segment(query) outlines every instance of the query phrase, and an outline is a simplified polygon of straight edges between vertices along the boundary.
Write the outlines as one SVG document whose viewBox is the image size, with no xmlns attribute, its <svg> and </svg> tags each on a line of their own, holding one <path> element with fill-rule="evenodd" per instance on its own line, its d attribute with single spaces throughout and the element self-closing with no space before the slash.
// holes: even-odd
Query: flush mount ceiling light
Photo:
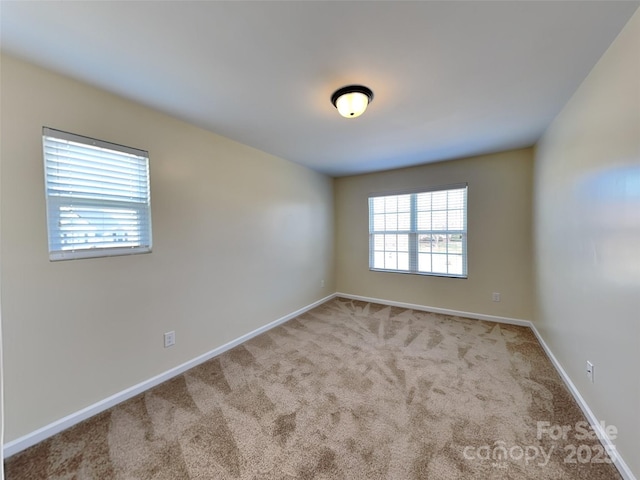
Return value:
<svg viewBox="0 0 640 480">
<path fill-rule="evenodd" d="M 331 97 L 331 102 L 342 116 L 348 118 L 355 118 L 364 113 L 368 105 L 373 100 L 373 94 L 372 90 L 364 86 L 358 85 L 350 85 L 338 89 Z"/>
</svg>

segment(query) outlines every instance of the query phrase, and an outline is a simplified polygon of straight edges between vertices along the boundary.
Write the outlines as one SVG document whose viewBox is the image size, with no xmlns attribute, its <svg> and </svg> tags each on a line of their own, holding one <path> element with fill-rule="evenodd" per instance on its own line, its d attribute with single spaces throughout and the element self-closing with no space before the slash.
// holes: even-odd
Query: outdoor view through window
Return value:
<svg viewBox="0 0 640 480">
<path fill-rule="evenodd" d="M 369 231 L 370 235 L 369 262 L 370 269 L 397 272 L 458 277 L 467 277 L 467 230 L 466 225 L 467 185 L 442 189 L 395 195 L 375 196 L 369 197 Z"/>
</svg>

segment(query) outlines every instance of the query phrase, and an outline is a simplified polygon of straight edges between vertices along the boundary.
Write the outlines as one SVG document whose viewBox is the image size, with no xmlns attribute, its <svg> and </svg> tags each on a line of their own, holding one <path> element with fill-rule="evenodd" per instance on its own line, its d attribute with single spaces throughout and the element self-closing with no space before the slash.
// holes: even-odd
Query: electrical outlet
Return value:
<svg viewBox="0 0 640 480">
<path fill-rule="evenodd" d="M 164 347 L 166 348 L 175 345 L 175 331 L 171 331 L 164 334 Z"/>
<path fill-rule="evenodd" d="M 492 295 L 492 301 L 495 302 L 500 302 L 501 300 L 501 294 L 497 292 L 493 292 Z"/>
<path fill-rule="evenodd" d="M 324 287 L 325 285 L 325 280 L 323 279 L 321 280 L 320 281 L 320 287 Z"/>
<path fill-rule="evenodd" d="M 587 377 L 591 382 L 592 383 L 594 383 L 594 364 L 589 361 L 587 361 L 586 369 L 586 373 Z"/>
</svg>

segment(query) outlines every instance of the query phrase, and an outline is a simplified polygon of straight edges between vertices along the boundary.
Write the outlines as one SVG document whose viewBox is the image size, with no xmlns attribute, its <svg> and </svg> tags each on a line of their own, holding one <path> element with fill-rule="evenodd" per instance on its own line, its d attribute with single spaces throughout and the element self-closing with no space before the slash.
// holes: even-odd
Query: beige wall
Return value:
<svg viewBox="0 0 640 480">
<path fill-rule="evenodd" d="M 637 12 L 546 132 L 536 148 L 534 200 L 538 303 L 536 323 L 542 335 L 592 410 L 600 420 L 619 427 L 617 447 L 636 475 L 640 477 L 640 372 L 640 184 L 640 12 Z M 595 363 L 595 383 L 590 383 L 584 374 L 587 359 Z"/>
<path fill-rule="evenodd" d="M 377 173 L 334 179 L 336 227 L 336 268 L 337 288 L 339 292 L 442 308 L 530 320 L 532 316 L 531 211 L 532 152 L 530 148 L 502 153 Z M 368 271 L 368 195 L 372 193 L 460 183 L 468 182 L 468 279 L 461 279 Z M 492 292 L 499 292 L 503 296 L 500 303 L 492 302 Z"/>
<path fill-rule="evenodd" d="M 334 292 L 332 180 L 300 166 L 269 155 L 88 86 L 8 57 L 2 57 L 1 82 L 2 121 L 1 144 L 2 261 L 1 282 L 6 398 L 6 438 L 7 442 L 180 364 Z M 152 254 L 50 263 L 48 259 L 41 137 L 42 125 L 148 150 L 150 154 L 154 248 Z M 163 332 L 176 330 L 177 346 L 163 349 Z"/>
</svg>

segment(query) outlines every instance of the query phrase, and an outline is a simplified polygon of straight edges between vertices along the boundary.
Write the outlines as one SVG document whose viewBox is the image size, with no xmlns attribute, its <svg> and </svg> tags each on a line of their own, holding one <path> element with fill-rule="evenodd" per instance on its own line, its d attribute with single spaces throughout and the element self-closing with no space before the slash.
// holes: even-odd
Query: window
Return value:
<svg viewBox="0 0 640 480">
<path fill-rule="evenodd" d="M 369 197 L 369 268 L 373 270 L 467 278 L 467 231 L 466 227 L 467 185 L 411 193 L 396 195 L 373 196 Z"/>
<path fill-rule="evenodd" d="M 151 252 L 151 221 L 148 152 L 43 127 L 43 144 L 48 226 L 49 256 L 51 260 L 63 260 Z"/>
</svg>

